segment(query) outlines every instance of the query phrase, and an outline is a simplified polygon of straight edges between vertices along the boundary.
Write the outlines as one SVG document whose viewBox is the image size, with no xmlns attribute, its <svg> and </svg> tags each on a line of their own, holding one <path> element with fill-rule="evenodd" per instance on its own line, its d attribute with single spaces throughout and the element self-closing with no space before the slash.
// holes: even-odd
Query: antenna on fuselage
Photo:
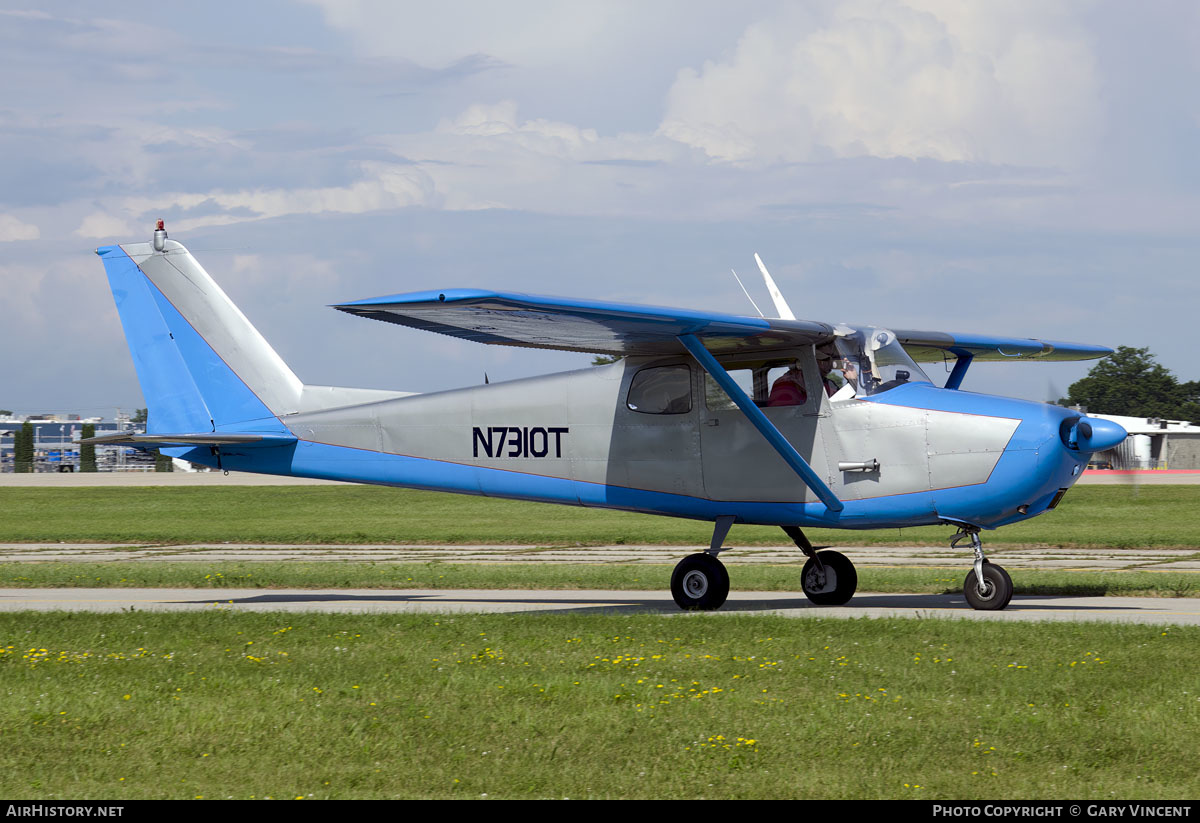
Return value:
<svg viewBox="0 0 1200 823">
<path fill-rule="evenodd" d="M 755 309 L 759 316 L 765 318 L 765 316 L 754 300 L 749 294 L 747 290 L 737 274 L 736 271 L 731 268 L 731 272 L 737 281 L 742 290 Z"/>
<path fill-rule="evenodd" d="M 796 318 L 770 274 L 758 254 L 754 253 L 755 260 L 762 274 L 768 290 L 774 303 L 778 316 L 782 319 L 795 320 Z"/>
</svg>

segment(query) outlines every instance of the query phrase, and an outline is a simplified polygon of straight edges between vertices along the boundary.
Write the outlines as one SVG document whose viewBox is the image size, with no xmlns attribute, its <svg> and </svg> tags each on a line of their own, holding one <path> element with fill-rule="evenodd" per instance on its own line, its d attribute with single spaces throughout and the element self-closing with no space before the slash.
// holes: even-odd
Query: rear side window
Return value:
<svg viewBox="0 0 1200 823">
<path fill-rule="evenodd" d="M 627 400 L 627 407 L 634 411 L 647 414 L 683 414 L 691 411 L 691 391 L 690 368 L 685 365 L 645 368 L 635 375 L 630 385 Z"/>
</svg>

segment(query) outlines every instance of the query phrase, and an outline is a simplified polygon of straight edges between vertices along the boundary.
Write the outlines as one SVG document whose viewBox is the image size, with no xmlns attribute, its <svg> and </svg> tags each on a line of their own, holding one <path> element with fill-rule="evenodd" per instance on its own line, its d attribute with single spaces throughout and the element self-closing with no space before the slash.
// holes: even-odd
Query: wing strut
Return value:
<svg viewBox="0 0 1200 823">
<path fill-rule="evenodd" d="M 960 388 L 963 379 L 974 357 L 972 354 L 968 353 L 955 352 L 956 356 L 955 364 L 948 378 L 944 388 L 952 389 L 956 390 Z"/>
<path fill-rule="evenodd" d="M 796 473 L 807 487 L 813 491 L 830 512 L 839 512 L 844 509 L 844 505 L 833 492 L 817 475 L 811 467 L 729 375 L 695 335 L 685 333 L 677 338 L 721 387 L 769 443 Z"/>
</svg>

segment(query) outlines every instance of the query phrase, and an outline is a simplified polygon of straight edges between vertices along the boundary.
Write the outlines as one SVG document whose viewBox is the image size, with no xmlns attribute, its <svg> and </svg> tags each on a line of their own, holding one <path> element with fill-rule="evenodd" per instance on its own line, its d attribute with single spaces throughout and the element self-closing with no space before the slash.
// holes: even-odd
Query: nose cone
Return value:
<svg viewBox="0 0 1200 823">
<path fill-rule="evenodd" d="M 1127 436 L 1126 430 L 1120 425 L 1114 422 L 1100 418 L 1089 417 L 1081 419 L 1076 427 L 1076 441 L 1080 451 L 1097 452 L 1113 448 L 1125 440 Z"/>
</svg>

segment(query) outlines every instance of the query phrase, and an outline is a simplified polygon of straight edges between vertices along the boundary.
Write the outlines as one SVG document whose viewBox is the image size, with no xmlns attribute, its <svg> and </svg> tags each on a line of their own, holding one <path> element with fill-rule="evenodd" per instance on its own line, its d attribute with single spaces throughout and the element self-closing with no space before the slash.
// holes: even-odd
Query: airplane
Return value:
<svg viewBox="0 0 1200 823">
<path fill-rule="evenodd" d="M 307 477 L 641 512 L 713 522 L 710 547 L 682 559 L 672 572 L 671 594 L 682 610 L 720 609 L 729 594 L 730 576 L 718 557 L 733 524 L 778 525 L 807 557 L 800 575 L 803 592 L 816 605 L 845 605 L 857 589 L 857 572 L 843 553 L 814 549 L 803 528 L 879 529 L 943 524 L 958 528 L 950 547 L 967 538 L 975 556 L 962 589 L 974 609 L 1003 610 L 1013 595 L 1011 577 L 985 556 L 979 533 L 1054 510 L 1094 455 L 1127 437 L 1120 425 L 1063 407 L 964 391 L 963 379 L 974 361 L 1093 360 L 1113 353 L 1109 348 L 1044 340 L 909 330 L 797 320 L 760 259 L 755 256 L 780 317 L 772 318 L 460 288 L 397 294 L 334 305 L 341 312 L 486 344 L 563 350 L 618 357 L 614 363 L 562 373 L 424 394 L 304 384 L 182 244 L 169 238 L 160 220 L 150 241 L 98 248 L 149 410 L 146 431 L 98 436 L 85 443 L 130 445 L 224 470 Z M 936 387 L 917 363 L 955 363 L 943 387 Z"/>
</svg>

